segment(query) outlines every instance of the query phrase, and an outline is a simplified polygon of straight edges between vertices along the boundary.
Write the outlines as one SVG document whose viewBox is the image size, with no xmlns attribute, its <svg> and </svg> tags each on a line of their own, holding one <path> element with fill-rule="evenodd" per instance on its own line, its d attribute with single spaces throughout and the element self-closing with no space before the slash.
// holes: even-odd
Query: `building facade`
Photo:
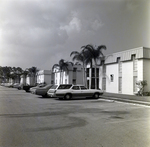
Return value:
<svg viewBox="0 0 150 147">
<path fill-rule="evenodd" d="M 53 84 L 52 75 L 52 74 L 51 70 L 41 70 L 39 71 L 38 71 L 36 75 L 37 77 L 37 83 L 44 83 L 49 84 Z"/>
<path fill-rule="evenodd" d="M 56 68 L 53 70 L 54 78 L 54 84 L 80 84 L 84 85 L 85 81 L 82 65 L 74 65 L 70 64 L 67 68 L 68 68 L 68 70 L 60 71 Z"/>
<path fill-rule="evenodd" d="M 120 52 L 116 53 L 114 53 L 105 57 L 105 61 L 103 65 L 99 67 L 101 72 L 100 81 L 99 86 L 100 84 L 100 88 L 107 92 L 114 93 L 130 94 L 132 95 L 136 93 L 137 93 L 137 87 L 136 82 L 140 80 L 142 81 L 145 80 L 147 81 L 147 87 L 146 85 L 145 90 L 146 92 L 150 91 L 150 48 L 140 47 L 138 48 L 137 48 Z"/>
</svg>

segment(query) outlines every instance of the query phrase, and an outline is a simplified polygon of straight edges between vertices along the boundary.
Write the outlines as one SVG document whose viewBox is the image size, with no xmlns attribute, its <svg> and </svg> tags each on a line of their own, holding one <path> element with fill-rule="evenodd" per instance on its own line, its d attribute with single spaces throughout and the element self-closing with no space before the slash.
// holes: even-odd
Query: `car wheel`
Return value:
<svg viewBox="0 0 150 147">
<path fill-rule="evenodd" d="M 72 95 L 71 97 L 71 94 L 66 94 L 64 97 L 64 99 L 68 100 L 71 99 Z"/>
<path fill-rule="evenodd" d="M 99 93 L 95 93 L 93 97 L 93 98 L 98 99 L 100 94 Z"/>
</svg>

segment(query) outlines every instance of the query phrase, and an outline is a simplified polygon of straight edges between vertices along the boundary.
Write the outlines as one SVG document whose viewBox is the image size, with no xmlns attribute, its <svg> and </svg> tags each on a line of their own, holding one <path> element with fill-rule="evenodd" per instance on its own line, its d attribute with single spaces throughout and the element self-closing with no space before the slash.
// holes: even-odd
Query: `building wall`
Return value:
<svg viewBox="0 0 150 147">
<path fill-rule="evenodd" d="M 116 63 L 112 64 L 106 65 L 106 92 L 117 93 L 118 93 L 118 63 Z M 111 81 L 111 75 L 113 75 L 113 81 Z"/>
<path fill-rule="evenodd" d="M 122 65 L 122 93 L 125 94 L 133 94 L 133 61 L 126 61 L 128 62 L 123 62 Z"/>
<path fill-rule="evenodd" d="M 76 84 L 83 84 L 83 71 L 81 67 L 83 65 L 75 65 L 73 66 L 69 66 L 68 71 L 64 71 L 60 73 L 60 71 L 56 69 L 54 71 L 54 84 L 74 84 L 73 82 L 74 80 Z M 76 68 L 76 71 L 72 70 L 75 68 Z M 61 82 L 60 79 L 60 74 L 61 76 Z"/>
<path fill-rule="evenodd" d="M 143 69 L 144 71 L 143 66 L 143 59 L 139 59 L 138 62 L 137 67 L 138 65 L 137 71 L 137 75 L 138 79 L 136 80 L 140 81 L 138 80 L 143 80 L 144 75 L 143 74 Z"/>
<path fill-rule="evenodd" d="M 149 92 L 150 90 L 150 60 L 146 59 L 144 59 L 143 62 L 143 76 L 144 78 L 142 79 L 147 81 L 147 86 L 145 86 L 144 90 L 145 92 Z"/>
<path fill-rule="evenodd" d="M 20 83 L 21 84 L 25 85 L 26 84 L 26 80 L 24 75 L 20 75 L 22 76 L 19 78 L 21 78 Z"/>
<path fill-rule="evenodd" d="M 49 70 L 40 70 L 37 74 L 37 83 L 44 83 L 45 82 L 47 84 L 51 84 L 51 71 Z"/>
</svg>

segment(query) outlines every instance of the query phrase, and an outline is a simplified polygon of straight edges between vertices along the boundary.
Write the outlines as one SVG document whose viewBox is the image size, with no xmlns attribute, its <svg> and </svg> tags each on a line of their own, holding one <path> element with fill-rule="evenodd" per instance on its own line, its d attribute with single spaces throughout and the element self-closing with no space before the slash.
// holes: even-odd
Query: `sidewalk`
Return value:
<svg viewBox="0 0 150 147">
<path fill-rule="evenodd" d="M 110 93 L 105 92 L 102 96 L 102 98 L 110 100 L 119 101 L 123 102 L 132 103 L 146 105 L 150 106 L 150 96 L 142 96 L 128 95 L 124 94 Z"/>
</svg>

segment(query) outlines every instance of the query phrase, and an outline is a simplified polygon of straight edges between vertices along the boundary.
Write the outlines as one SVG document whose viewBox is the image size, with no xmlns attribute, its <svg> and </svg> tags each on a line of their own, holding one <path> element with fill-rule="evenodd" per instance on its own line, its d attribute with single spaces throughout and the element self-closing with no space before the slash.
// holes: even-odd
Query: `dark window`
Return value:
<svg viewBox="0 0 150 147">
<path fill-rule="evenodd" d="M 87 68 L 86 73 L 87 73 L 87 77 L 89 77 L 89 68 Z"/>
<path fill-rule="evenodd" d="M 95 70 L 96 69 L 92 68 L 92 77 L 95 77 Z"/>
<path fill-rule="evenodd" d="M 114 75 L 112 74 L 111 73 L 110 78 L 111 82 L 115 81 L 114 80 Z"/>
<path fill-rule="evenodd" d="M 84 86 L 80 86 L 81 90 L 85 90 L 88 89 Z"/>
<path fill-rule="evenodd" d="M 61 85 L 57 88 L 60 89 L 68 89 L 73 85 L 70 84 L 68 85 Z"/>
<path fill-rule="evenodd" d="M 80 89 L 79 86 L 73 86 L 72 89 L 75 90 L 79 90 Z"/>
<path fill-rule="evenodd" d="M 76 84 L 76 79 L 73 79 L 72 81 L 75 86 Z"/>
<path fill-rule="evenodd" d="M 96 77 L 99 77 L 99 68 L 96 68 Z"/>
<path fill-rule="evenodd" d="M 95 78 L 92 78 L 91 89 L 95 89 Z"/>
<path fill-rule="evenodd" d="M 73 68 L 73 72 L 76 72 L 77 70 L 77 68 Z"/>
</svg>

